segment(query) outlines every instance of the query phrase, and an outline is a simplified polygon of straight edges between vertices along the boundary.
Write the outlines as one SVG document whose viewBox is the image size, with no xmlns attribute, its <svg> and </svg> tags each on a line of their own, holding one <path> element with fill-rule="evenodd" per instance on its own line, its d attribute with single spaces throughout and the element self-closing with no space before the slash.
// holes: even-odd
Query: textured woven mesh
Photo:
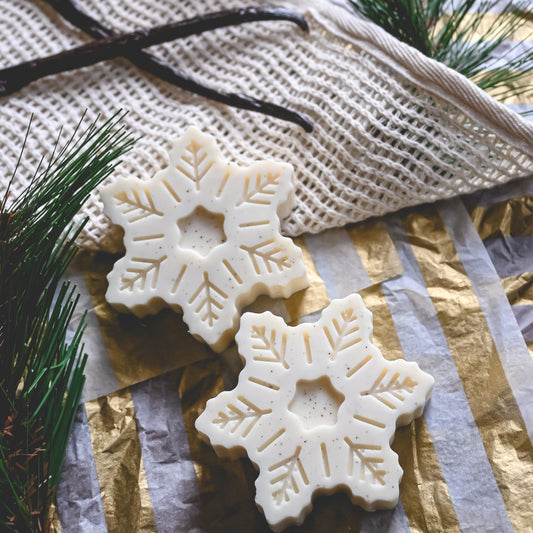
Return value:
<svg viewBox="0 0 533 533">
<path fill-rule="evenodd" d="M 189 94 L 144 73 L 122 59 L 43 79 L 0 102 L 0 141 L 4 172 L 9 176 L 18 158 L 23 134 L 32 112 L 36 114 L 28 146 L 15 186 L 15 194 L 25 186 L 42 154 L 51 150 L 60 124 L 67 135 L 72 132 L 83 111 L 88 108 L 88 119 L 111 116 L 119 107 L 131 111 L 125 120 L 129 129 L 142 138 L 114 174 L 114 178 L 132 176 L 148 179 L 168 162 L 167 153 L 171 141 L 191 124 L 217 136 L 226 158 L 244 164 L 257 159 L 272 158 L 294 164 L 297 181 L 297 207 L 283 223 L 284 232 L 293 236 L 307 231 L 312 232 L 384 214 L 404 207 L 486 187 L 532 172 L 532 148 L 491 126 L 499 117 L 470 118 L 461 107 L 436 94 L 446 94 L 446 83 L 441 83 L 441 91 L 430 91 L 414 83 L 382 53 L 335 35 L 309 14 L 310 31 L 308 35 L 286 22 L 252 23 L 240 27 L 223 29 L 149 49 L 197 79 L 219 89 L 246 93 L 305 112 L 315 123 L 314 133 L 308 135 L 297 126 L 246 111 L 232 109 Z M 41 2 L 26 0 L 0 0 L 0 62 L 5 66 L 88 41 Z M 123 32 L 185 18 L 213 10 L 251 4 L 239 1 L 135 0 L 80 0 L 80 5 L 111 28 Z M 101 203 L 95 191 L 85 209 L 91 220 L 81 239 L 84 246 L 115 251 L 121 248 L 101 210 Z"/>
</svg>

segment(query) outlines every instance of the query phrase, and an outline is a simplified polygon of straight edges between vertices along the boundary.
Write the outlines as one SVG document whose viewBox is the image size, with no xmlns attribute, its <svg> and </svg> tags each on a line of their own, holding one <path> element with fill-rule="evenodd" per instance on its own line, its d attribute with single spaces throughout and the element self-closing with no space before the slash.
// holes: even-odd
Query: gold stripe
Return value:
<svg viewBox="0 0 533 533">
<path fill-rule="evenodd" d="M 58 509 L 56 505 L 53 503 L 50 505 L 48 518 L 49 524 L 48 529 L 48 533 L 61 533 L 61 526 Z"/>
<path fill-rule="evenodd" d="M 383 222 L 378 220 L 360 223 L 348 229 L 348 234 L 369 276 L 372 283 L 378 283 L 397 275 L 401 274 L 403 267 L 393 242 Z"/>
<path fill-rule="evenodd" d="M 533 73 L 527 73 L 519 80 L 512 84 L 507 84 L 506 86 L 492 89 L 487 89 L 487 93 L 495 98 L 502 103 L 507 105 L 514 104 L 533 104 Z M 510 94 L 508 96 L 502 95 L 502 91 L 509 89 L 518 89 L 526 86 L 530 88 L 516 95 Z"/>
<path fill-rule="evenodd" d="M 297 292 L 285 301 L 287 310 L 290 317 L 291 324 L 298 323 L 300 318 L 314 312 L 322 309 L 328 305 L 331 300 L 328 294 L 325 286 L 317 271 L 304 239 L 300 237 L 293 240 L 296 245 L 301 248 L 304 262 L 305 264 L 310 285 L 307 289 Z"/>
<path fill-rule="evenodd" d="M 533 272 L 527 272 L 517 276 L 509 277 L 501 279 L 502 285 L 511 305 L 533 305 Z"/>
<path fill-rule="evenodd" d="M 445 335 L 496 481 L 513 525 L 517 531 L 524 531 L 531 525 L 530 496 L 533 489 L 533 446 L 527 435 L 526 427 L 506 377 L 495 345 L 482 310 L 452 241 L 434 207 L 420 208 L 419 213 L 408 215 L 404 221 L 404 226 Z"/>
<path fill-rule="evenodd" d="M 188 364 L 208 357 L 208 349 L 192 338 L 181 317 L 173 311 L 166 310 L 154 316 L 149 316 L 141 320 L 131 315 L 119 314 L 109 306 L 105 300 L 107 285 L 106 275 L 111 269 L 116 258 L 107 254 L 95 254 L 83 253 L 78 255 L 77 264 L 82 272 L 97 316 L 100 329 L 108 354 L 111 366 L 118 382 L 119 388 L 123 388 Z M 179 347 L 175 350 L 169 350 L 169 346 Z M 150 352 L 150 357 L 146 357 L 146 352 Z"/>
<path fill-rule="evenodd" d="M 405 508 L 411 531 L 416 532 L 438 531 L 447 532 L 462 532 L 435 452 L 430 433 L 424 418 L 420 416 L 409 425 L 398 428 L 392 446 L 393 450 L 398 454 L 400 464 L 404 472 L 400 485 L 400 492 L 402 503 Z"/>
<path fill-rule="evenodd" d="M 493 237 L 513 237 L 533 234 L 533 196 L 530 195 L 522 197 L 509 199 L 495 204 L 488 207 L 476 207 L 471 211 L 470 216 L 480 236 L 484 240 Z"/>
<path fill-rule="evenodd" d="M 532 358 L 533 360 L 533 341 L 531 341 L 526 343 L 527 346 L 529 351 Z"/>
<path fill-rule="evenodd" d="M 366 306 L 372 313 L 373 327 L 374 337 L 372 341 L 381 351 L 384 358 L 388 360 L 405 359 L 404 354 L 393 322 L 391 313 L 384 295 L 381 285 L 377 285 L 367 288 L 359 292 Z"/>
<path fill-rule="evenodd" d="M 120 533 L 128 533 L 132 531 L 157 531 L 142 456 L 132 397 L 128 389 L 120 391 L 86 403 L 86 408 L 95 464 L 99 482 L 104 512 L 108 530 Z"/>
<path fill-rule="evenodd" d="M 495 12 L 485 13 L 481 19 L 478 26 L 472 35 L 471 42 L 477 40 L 482 37 L 486 40 L 488 39 L 487 35 L 492 29 L 497 30 L 498 26 L 500 23 L 497 19 L 499 14 Z M 533 39 L 533 20 L 530 13 L 528 16 L 523 16 L 523 26 L 516 31 L 514 35 L 507 40 L 515 42 L 525 40 L 529 40 Z M 464 18 L 463 23 L 459 28 L 470 28 L 474 21 L 477 15 L 473 14 L 466 14 Z M 443 21 L 442 18 L 437 27 L 437 29 L 442 27 Z M 446 20 L 450 16 L 444 14 L 443 19 Z"/>
<path fill-rule="evenodd" d="M 412 531 L 443 531 L 460 533 L 460 527 L 436 453 L 423 416 L 416 419 L 412 424 L 397 429 L 392 448 L 399 456 L 399 461 L 404 472 L 400 487 L 400 494 L 407 518 Z M 389 308 L 380 285 L 375 285 L 360 292 L 365 304 L 373 312 L 374 332 L 373 343 L 381 350 L 385 358 L 389 360 L 404 358 L 404 356 Z"/>
</svg>

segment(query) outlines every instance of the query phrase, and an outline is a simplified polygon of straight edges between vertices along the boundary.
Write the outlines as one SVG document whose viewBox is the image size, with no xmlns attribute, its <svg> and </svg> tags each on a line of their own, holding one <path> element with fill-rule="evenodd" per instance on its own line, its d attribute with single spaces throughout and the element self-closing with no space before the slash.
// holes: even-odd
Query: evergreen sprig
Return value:
<svg viewBox="0 0 533 533">
<path fill-rule="evenodd" d="M 74 241 L 87 221 L 73 222 L 74 217 L 93 189 L 114 170 L 121 155 L 130 149 L 134 141 L 120 124 L 122 114 L 117 114 L 102 125 L 92 124 L 82 132 L 81 123 L 62 149 L 58 149 L 59 139 L 48 163 L 40 165 L 27 189 L 14 201 L 10 202 L 10 190 L 17 168 L 0 198 L 0 495 L 0 530 L 26 532 L 45 531 L 49 528 L 48 513 L 58 483 L 70 433 L 79 402 L 84 381 L 83 371 L 86 359 L 81 342 L 84 325 L 83 319 L 72 336 L 69 327 L 77 301 L 75 288 L 60 280 L 77 249 Z"/>
<path fill-rule="evenodd" d="M 524 83 L 524 79 L 530 74 L 533 68 L 533 51 L 526 50 L 509 59 L 512 52 L 516 50 L 519 43 L 507 50 L 503 57 L 497 57 L 495 53 L 504 42 L 513 38 L 517 31 L 524 27 L 528 19 L 525 14 L 530 7 L 530 0 L 522 0 L 506 4 L 503 9 L 499 8 L 492 25 L 482 30 L 482 23 L 489 13 L 496 10 L 497 1 L 457 0 L 451 3 L 447 0 L 349 0 L 359 13 L 380 26 L 397 38 L 416 48 L 427 56 L 438 60 L 469 78 L 483 89 L 502 99 L 522 94 L 533 89 L 529 84 Z"/>
</svg>

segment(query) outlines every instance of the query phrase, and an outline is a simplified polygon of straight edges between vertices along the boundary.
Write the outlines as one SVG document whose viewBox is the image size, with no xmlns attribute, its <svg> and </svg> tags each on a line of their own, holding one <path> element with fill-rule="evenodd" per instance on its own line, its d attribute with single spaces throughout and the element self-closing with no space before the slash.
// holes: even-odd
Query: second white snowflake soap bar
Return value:
<svg viewBox="0 0 533 533">
<path fill-rule="evenodd" d="M 105 212 L 113 222 L 124 228 L 125 257 L 117 262 L 108 277 L 109 286 L 105 299 L 119 310 L 128 310 L 141 317 L 167 306 L 182 312 L 191 333 L 205 341 L 216 351 L 222 351 L 232 340 L 238 325 L 240 309 L 262 293 L 274 297 L 286 297 L 308 286 L 306 271 L 300 249 L 289 239 L 280 234 L 280 217 L 287 216 L 294 204 L 292 165 L 270 161 L 259 161 L 246 168 L 227 163 L 222 157 L 214 138 L 190 127 L 184 136 L 176 141 L 170 155 L 170 165 L 147 182 L 134 178 L 119 180 L 102 191 Z"/>
<path fill-rule="evenodd" d="M 433 378 L 420 370 L 416 363 L 401 360 L 387 361 L 371 342 L 372 318 L 359 295 L 355 294 L 341 300 L 335 300 L 325 309 L 319 322 L 291 327 L 269 312 L 260 314 L 244 313 L 236 340 L 245 364 L 236 387 L 208 401 L 205 410 L 196 421 L 197 430 L 208 439 L 218 453 L 235 458 L 245 452 L 259 470 L 256 486 L 256 501 L 274 532 L 289 525 L 301 523 L 311 507 L 313 494 L 347 489 L 353 502 L 369 510 L 394 507 L 397 503 L 402 472 L 397 455 L 389 448 L 397 425 L 406 424 L 421 413 L 432 391 Z"/>
</svg>

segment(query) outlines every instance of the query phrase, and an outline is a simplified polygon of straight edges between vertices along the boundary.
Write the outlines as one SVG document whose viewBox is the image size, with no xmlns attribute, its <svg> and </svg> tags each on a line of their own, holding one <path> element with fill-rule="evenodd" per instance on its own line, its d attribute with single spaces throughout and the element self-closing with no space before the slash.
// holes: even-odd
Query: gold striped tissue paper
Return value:
<svg viewBox="0 0 533 533">
<path fill-rule="evenodd" d="M 369 513 L 351 504 L 345 493 L 317 497 L 303 525 L 288 531 L 493 532 L 531 531 L 533 480 L 533 179 L 516 181 L 501 188 L 410 210 L 375 220 L 298 239 L 297 244 L 302 247 L 311 282 L 310 288 L 284 301 L 261 299 L 251 309 L 272 309 L 291 323 L 314 319 L 330 300 L 358 291 L 374 315 L 374 341 L 388 359 L 403 358 L 416 362 L 435 377 L 435 391 L 422 417 L 397 431 L 393 445 L 404 471 L 397 508 Z M 254 502 L 255 469 L 247 459 L 232 461 L 220 459 L 198 436 L 193 423 L 209 398 L 235 385 L 241 364 L 234 345 L 220 356 L 190 338 L 179 316 L 167 312 L 142 320 L 115 313 L 104 301 L 105 273 L 111 269 L 112 256 L 85 256 L 76 264 L 72 275 L 84 283 L 92 309 L 90 334 L 100 368 L 80 409 L 68 452 L 57 501 L 62 531 L 108 531 L 129 533 L 133 531 L 268 532 L 268 526 Z"/>
</svg>

